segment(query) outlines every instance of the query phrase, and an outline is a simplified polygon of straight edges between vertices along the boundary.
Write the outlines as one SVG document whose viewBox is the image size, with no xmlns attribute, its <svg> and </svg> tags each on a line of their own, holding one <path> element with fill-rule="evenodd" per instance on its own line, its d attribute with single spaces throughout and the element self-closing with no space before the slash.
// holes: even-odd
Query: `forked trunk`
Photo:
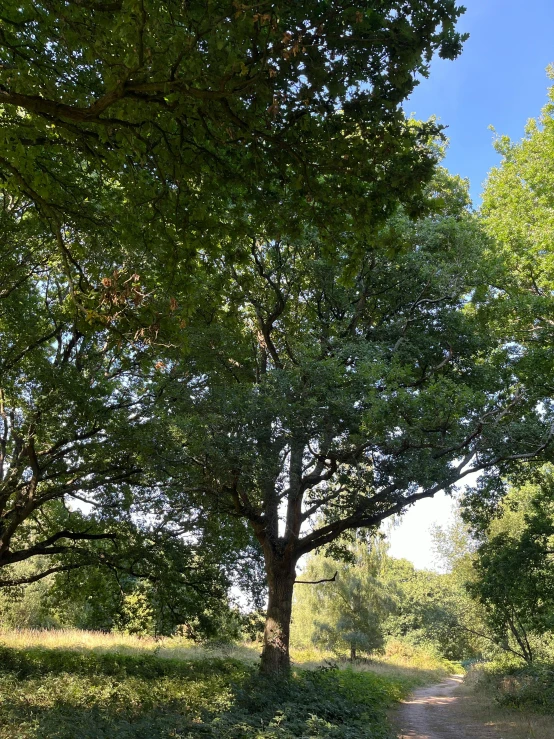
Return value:
<svg viewBox="0 0 554 739">
<path fill-rule="evenodd" d="M 266 621 L 264 633 L 264 644 L 261 659 L 261 671 L 266 674 L 275 674 L 288 672 L 290 668 L 290 660 L 289 647 L 293 589 L 295 577 L 295 567 L 293 562 L 274 561 L 270 563 L 266 561 L 268 572 L 268 604 Z"/>
</svg>

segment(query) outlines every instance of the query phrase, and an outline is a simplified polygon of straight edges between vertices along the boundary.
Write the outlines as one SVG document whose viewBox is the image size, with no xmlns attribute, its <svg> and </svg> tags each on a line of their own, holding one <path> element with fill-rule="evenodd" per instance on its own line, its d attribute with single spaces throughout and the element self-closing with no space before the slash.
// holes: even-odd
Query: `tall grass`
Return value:
<svg viewBox="0 0 554 739">
<path fill-rule="evenodd" d="M 0 644 L 16 649 L 26 649 L 38 647 L 57 650 L 88 651 L 95 653 L 116 653 L 130 655 L 154 655 L 165 659 L 200 660 L 215 658 L 232 658 L 251 665 L 258 664 L 261 648 L 259 644 L 245 643 L 239 644 L 205 643 L 200 645 L 182 637 L 165 637 L 157 639 L 114 632 L 109 633 L 69 629 L 49 630 L 23 629 L 19 630 L 0 630 Z M 354 664 L 353 669 L 360 671 L 367 671 L 400 679 L 411 679 L 414 685 L 441 679 L 446 674 L 459 671 L 460 667 L 438 657 L 431 652 L 408 645 L 396 639 L 388 644 L 384 654 Z M 291 648 L 292 664 L 305 669 L 315 669 L 337 663 L 337 657 L 332 652 L 311 648 Z"/>
<path fill-rule="evenodd" d="M 520 710 L 527 710 L 554 715 L 554 663 L 538 663 L 531 666 L 507 661 L 492 662 L 475 665 L 469 673 L 467 684 L 474 692 L 487 692 L 497 705 Z"/>
<path fill-rule="evenodd" d="M 499 736 L 505 739 L 552 739 L 554 732 L 552 726 L 552 717 L 554 706 L 554 667 L 540 666 L 530 669 L 507 659 L 500 662 L 476 664 L 469 669 L 462 691 L 465 701 L 466 711 L 472 722 L 494 727 Z"/>
<path fill-rule="evenodd" d="M 209 658 L 220 658 L 231 657 L 249 663 L 255 663 L 259 657 L 259 650 L 254 646 L 216 643 L 199 645 L 183 637 L 165 637 L 161 638 L 143 637 L 117 632 L 110 633 L 69 629 L 49 630 L 24 629 L 20 630 L 0 630 L 0 644 L 15 649 L 26 649 L 36 647 L 58 650 L 85 651 L 101 654 L 110 652 L 131 655 L 154 655 L 166 659 L 198 660 Z"/>
</svg>

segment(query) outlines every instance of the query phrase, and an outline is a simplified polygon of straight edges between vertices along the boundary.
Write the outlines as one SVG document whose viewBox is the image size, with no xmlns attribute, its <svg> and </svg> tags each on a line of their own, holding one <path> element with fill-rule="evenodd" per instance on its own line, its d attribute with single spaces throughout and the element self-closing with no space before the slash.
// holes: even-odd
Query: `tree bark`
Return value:
<svg viewBox="0 0 554 739">
<path fill-rule="evenodd" d="M 293 590 L 295 578 L 295 563 L 292 559 L 278 560 L 272 558 L 272 562 L 266 560 L 268 583 L 268 604 L 266 621 L 264 633 L 264 644 L 261 659 L 261 669 L 262 673 L 273 675 L 287 673 L 290 669 L 290 657 L 289 648 Z"/>
</svg>

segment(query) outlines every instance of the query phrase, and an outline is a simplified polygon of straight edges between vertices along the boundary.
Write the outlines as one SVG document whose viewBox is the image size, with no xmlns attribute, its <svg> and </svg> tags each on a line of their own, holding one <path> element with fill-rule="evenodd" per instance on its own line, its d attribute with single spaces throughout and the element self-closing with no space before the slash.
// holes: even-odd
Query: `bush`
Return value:
<svg viewBox="0 0 554 739">
<path fill-rule="evenodd" d="M 59 623 L 55 616 L 48 608 L 46 602 L 46 597 L 52 578 L 48 578 L 26 586 L 17 586 L 0 588 L 0 628 L 7 629 L 30 629 L 41 628 L 45 629 L 58 627 Z M 14 578 L 32 575 L 35 570 L 27 563 L 22 564 L 26 566 L 13 567 L 10 573 Z"/>
<path fill-rule="evenodd" d="M 495 701 L 501 706 L 521 709 L 526 708 L 531 710 L 550 714 L 554 713 L 554 664 L 546 664 L 522 665 L 495 662 L 478 665 L 472 668 L 473 677 L 471 681 L 477 690 L 486 690 L 493 694 Z"/>
</svg>

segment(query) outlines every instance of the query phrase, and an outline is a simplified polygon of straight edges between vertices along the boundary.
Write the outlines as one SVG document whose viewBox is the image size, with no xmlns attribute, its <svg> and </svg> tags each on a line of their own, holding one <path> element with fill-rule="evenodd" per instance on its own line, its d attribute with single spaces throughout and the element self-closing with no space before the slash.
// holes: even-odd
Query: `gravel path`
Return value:
<svg viewBox="0 0 554 739">
<path fill-rule="evenodd" d="M 440 684 L 417 690 L 403 703 L 393 719 L 399 733 L 399 739 L 499 739 L 499 735 L 493 728 L 472 722 L 464 710 L 464 701 L 467 699 L 454 693 L 463 680 L 462 676 L 453 676 Z"/>
</svg>

